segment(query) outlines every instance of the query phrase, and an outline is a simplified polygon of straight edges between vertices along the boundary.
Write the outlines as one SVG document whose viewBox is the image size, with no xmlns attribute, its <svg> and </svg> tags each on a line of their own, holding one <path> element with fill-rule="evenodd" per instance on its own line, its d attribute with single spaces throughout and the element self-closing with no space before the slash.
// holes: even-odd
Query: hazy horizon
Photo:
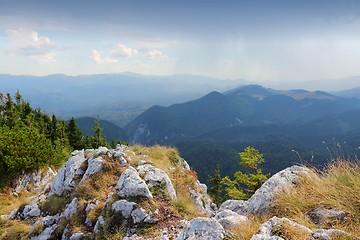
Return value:
<svg viewBox="0 0 360 240">
<path fill-rule="evenodd" d="M 359 17 L 360 3 L 356 1 L 224 1 L 142 1 L 67 1 L 54 1 L 36 0 L 31 2 L 23 0 L 9 1 L 5 0 L 1 2 L 0 15 L 0 48 L 1 74 L 24 75 L 49 75 L 54 74 L 79 75 L 106 74 L 124 72 L 133 72 L 146 75 L 166 75 L 189 74 L 206 76 L 222 79 L 243 79 L 255 83 L 296 86 L 297 83 L 320 79 L 340 79 L 352 76 L 360 76 L 357 64 L 360 60 L 360 22 Z"/>
</svg>

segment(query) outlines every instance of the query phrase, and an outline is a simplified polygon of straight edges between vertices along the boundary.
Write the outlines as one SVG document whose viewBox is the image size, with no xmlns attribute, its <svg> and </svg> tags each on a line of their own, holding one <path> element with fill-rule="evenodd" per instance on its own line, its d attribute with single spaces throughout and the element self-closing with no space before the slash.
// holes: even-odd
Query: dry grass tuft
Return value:
<svg viewBox="0 0 360 240">
<path fill-rule="evenodd" d="M 0 239 L 9 240 L 16 240 L 21 239 L 27 235 L 27 233 L 31 227 L 31 225 L 23 221 L 13 220 L 8 220 L 3 226 L 4 232 Z"/>
<path fill-rule="evenodd" d="M 258 215 L 256 216 L 249 216 L 249 221 L 240 223 L 236 226 L 231 229 L 232 236 L 227 238 L 230 240 L 249 240 L 252 236 L 256 234 L 261 224 L 267 221 L 270 217 L 271 216 L 263 215 Z"/>
<path fill-rule="evenodd" d="M 325 227 L 328 228 L 337 228 L 356 235 L 360 232 L 360 165 L 357 163 L 352 163 L 348 161 L 337 160 L 329 164 L 323 172 L 318 172 L 314 169 L 296 188 L 278 193 L 277 201 L 273 211 L 275 215 L 289 218 L 299 223 L 311 228 Z M 344 211 L 346 216 L 343 222 L 337 222 L 328 226 L 317 226 L 309 220 L 308 215 L 310 211 L 319 207 L 322 207 Z"/>
</svg>

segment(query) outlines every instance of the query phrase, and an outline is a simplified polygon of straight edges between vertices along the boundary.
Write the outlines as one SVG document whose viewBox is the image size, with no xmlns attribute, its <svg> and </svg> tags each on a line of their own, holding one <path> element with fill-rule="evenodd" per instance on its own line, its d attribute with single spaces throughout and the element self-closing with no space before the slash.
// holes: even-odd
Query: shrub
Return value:
<svg viewBox="0 0 360 240">
<path fill-rule="evenodd" d="M 50 215 L 54 215 L 61 212 L 65 209 L 66 204 L 68 203 L 68 199 L 63 197 L 60 197 L 54 194 L 53 193 L 41 206 L 42 213 L 43 212 L 47 213 Z"/>
</svg>

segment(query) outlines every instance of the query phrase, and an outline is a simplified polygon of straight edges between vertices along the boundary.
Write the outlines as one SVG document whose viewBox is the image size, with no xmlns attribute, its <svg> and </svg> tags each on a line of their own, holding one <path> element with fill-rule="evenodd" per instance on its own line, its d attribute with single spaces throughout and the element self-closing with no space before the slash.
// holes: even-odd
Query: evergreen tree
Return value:
<svg viewBox="0 0 360 240">
<path fill-rule="evenodd" d="M 78 127 L 76 123 L 76 121 L 73 116 L 70 120 L 68 125 L 67 126 L 67 134 L 69 141 L 70 144 L 73 149 L 82 149 L 84 146 L 83 139 L 83 135 L 81 131 Z"/>
<path fill-rule="evenodd" d="M 102 132 L 103 130 L 100 125 L 100 120 L 98 116 L 97 119 L 95 121 L 94 125 L 92 129 L 94 133 L 93 137 L 91 139 L 91 144 L 93 148 L 97 148 L 101 146 L 108 146 L 105 136 L 102 135 Z"/>
<path fill-rule="evenodd" d="M 220 205 L 223 199 L 223 189 L 222 178 L 220 172 L 220 168 L 219 164 L 217 164 L 214 173 L 215 174 L 211 176 L 210 174 L 208 177 L 208 181 L 210 185 L 210 187 L 208 191 L 213 200 L 214 203 L 218 206 Z"/>
<path fill-rule="evenodd" d="M 241 159 L 240 164 L 247 168 L 249 171 L 249 173 L 244 173 L 240 171 L 234 173 L 234 180 L 232 180 L 227 176 L 222 179 L 222 183 L 226 186 L 225 191 L 227 196 L 233 199 L 248 199 L 261 185 L 261 184 L 267 180 L 267 176 L 263 174 L 261 169 L 257 166 L 265 161 L 264 160 L 263 156 L 259 151 L 254 148 L 249 146 L 242 152 L 240 154 Z"/>
<path fill-rule="evenodd" d="M 58 121 L 55 115 L 53 113 L 51 120 L 51 141 L 54 145 L 55 140 L 58 139 Z"/>
</svg>

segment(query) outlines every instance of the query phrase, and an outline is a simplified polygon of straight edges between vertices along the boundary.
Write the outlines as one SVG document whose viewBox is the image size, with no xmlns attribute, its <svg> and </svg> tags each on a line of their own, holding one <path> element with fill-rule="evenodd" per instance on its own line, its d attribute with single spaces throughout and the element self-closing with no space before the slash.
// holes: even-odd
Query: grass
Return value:
<svg viewBox="0 0 360 240">
<path fill-rule="evenodd" d="M 267 221 L 270 217 L 271 216 L 263 215 L 259 215 L 255 216 L 248 216 L 249 220 L 246 222 L 242 222 L 235 226 L 230 230 L 232 235 L 227 237 L 228 240 L 249 240 L 252 236 L 256 234 L 261 224 Z"/>
<path fill-rule="evenodd" d="M 7 240 L 16 240 L 21 239 L 26 236 L 31 227 L 31 225 L 23 221 L 13 220 L 9 220 L 11 221 L 7 221 L 3 226 L 3 230 L 4 232 L 2 236 L 0 236 L 0 239 Z"/>
<path fill-rule="evenodd" d="M 287 223 L 282 223 L 284 224 L 274 226 L 273 231 L 271 232 L 277 236 L 281 237 L 285 240 L 310 240 L 311 238 L 309 232 L 305 231 L 304 230 L 300 228 Z"/>
<path fill-rule="evenodd" d="M 49 214 L 50 215 L 54 215 L 61 212 L 65 209 L 66 204 L 69 203 L 69 199 L 64 197 L 60 197 L 54 194 L 53 193 L 40 207 L 42 212 L 45 212 Z"/>
<path fill-rule="evenodd" d="M 314 169 L 297 187 L 288 191 L 284 191 L 278 194 L 276 204 L 273 210 L 273 214 L 279 216 L 291 219 L 298 223 L 306 226 L 312 229 L 317 228 L 336 228 L 347 232 L 357 236 L 360 231 L 360 165 L 357 163 L 352 163 L 348 161 L 341 160 L 337 160 L 330 163 L 324 171 L 320 172 Z M 345 219 L 341 222 L 334 222 L 325 226 L 321 225 L 316 225 L 309 220 L 308 215 L 310 211 L 319 207 L 322 207 L 344 211 L 346 215 Z"/>
<path fill-rule="evenodd" d="M 12 189 L 3 189 L 0 193 L 0 215 L 8 214 L 13 210 L 17 208 L 18 208 L 25 203 L 28 203 L 29 201 L 28 199 L 32 194 L 26 191 L 23 191 L 17 196 L 12 195 L 11 190 Z"/>
</svg>

